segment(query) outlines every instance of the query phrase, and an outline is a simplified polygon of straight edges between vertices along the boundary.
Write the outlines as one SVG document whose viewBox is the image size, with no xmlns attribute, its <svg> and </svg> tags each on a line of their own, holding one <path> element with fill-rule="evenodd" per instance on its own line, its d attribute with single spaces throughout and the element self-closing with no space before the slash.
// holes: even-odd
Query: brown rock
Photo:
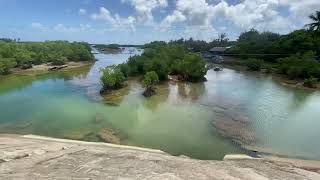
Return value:
<svg viewBox="0 0 320 180">
<path fill-rule="evenodd" d="M 156 94 L 156 88 L 152 86 L 148 87 L 147 87 L 143 94 L 145 97 L 150 97 Z"/>
<path fill-rule="evenodd" d="M 117 134 L 113 129 L 107 128 L 105 128 L 98 132 L 98 134 L 96 136 L 102 141 L 108 143 L 116 144 L 120 144 L 120 139 Z"/>
<path fill-rule="evenodd" d="M 249 118 L 245 116 L 240 113 L 227 112 L 223 112 L 225 113 L 217 114 L 218 119 L 213 122 L 213 125 L 221 136 L 228 137 L 238 142 L 245 143 L 251 143 L 255 141 L 256 139 L 255 134 L 248 128 Z"/>
</svg>

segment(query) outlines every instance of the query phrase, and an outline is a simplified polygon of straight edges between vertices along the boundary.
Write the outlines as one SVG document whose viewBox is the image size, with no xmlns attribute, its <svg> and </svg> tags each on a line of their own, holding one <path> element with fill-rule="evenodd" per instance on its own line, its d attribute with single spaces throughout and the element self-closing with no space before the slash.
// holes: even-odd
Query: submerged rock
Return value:
<svg viewBox="0 0 320 180">
<path fill-rule="evenodd" d="M 213 125 L 218 133 L 219 134 L 224 137 L 227 137 L 233 139 L 233 140 L 242 144 L 244 143 L 249 144 L 256 141 L 256 138 L 254 132 L 250 130 L 248 126 L 250 121 L 249 122 L 249 118 L 244 115 L 240 113 L 230 112 L 222 112 L 224 113 L 219 113 L 218 118 L 213 123 Z"/>
<path fill-rule="evenodd" d="M 104 103 L 108 105 L 117 106 L 119 106 L 122 102 L 124 98 L 124 97 L 128 95 L 130 91 L 130 85 L 129 87 L 126 83 L 126 86 L 120 89 L 116 90 L 110 91 L 107 93 L 102 94 L 103 100 Z"/>
<path fill-rule="evenodd" d="M 108 128 L 103 128 L 105 129 L 100 130 L 96 136 L 102 141 L 108 143 L 116 144 L 120 144 L 120 138 L 119 138 L 117 133 L 112 129 Z"/>
<path fill-rule="evenodd" d="M 217 121 L 213 122 L 213 124 L 217 131 L 221 136 L 232 138 L 232 139 L 237 141 L 238 142 L 250 143 L 255 141 L 255 137 L 254 133 L 245 127 L 243 123 L 238 122 L 234 121 L 230 121 L 226 120 L 227 121 Z"/>
<path fill-rule="evenodd" d="M 94 123 L 98 124 L 104 121 L 104 117 L 103 114 L 99 113 L 96 113 L 96 114 L 93 120 Z"/>
<path fill-rule="evenodd" d="M 214 67 L 214 69 L 213 67 L 214 71 L 222 71 L 224 69 L 221 67 Z"/>
<path fill-rule="evenodd" d="M 66 139 L 79 140 L 86 140 L 86 137 L 90 136 L 90 134 L 92 134 L 91 130 L 87 129 L 79 129 L 81 130 L 77 130 L 75 131 L 69 132 L 63 135 L 62 138 Z"/>
<path fill-rule="evenodd" d="M 150 97 L 156 94 L 156 88 L 152 86 L 151 86 L 147 88 L 146 89 L 143 93 L 143 96 L 148 97 Z"/>
</svg>

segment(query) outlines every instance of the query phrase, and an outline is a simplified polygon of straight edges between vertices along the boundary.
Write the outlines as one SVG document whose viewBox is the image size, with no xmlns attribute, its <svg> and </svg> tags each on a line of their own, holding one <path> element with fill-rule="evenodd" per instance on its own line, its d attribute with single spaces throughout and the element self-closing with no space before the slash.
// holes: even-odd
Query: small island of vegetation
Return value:
<svg viewBox="0 0 320 180">
<path fill-rule="evenodd" d="M 92 46 L 97 49 L 99 52 L 109 54 L 113 54 L 120 53 L 122 50 L 119 44 L 97 44 Z"/>
<path fill-rule="evenodd" d="M 116 66 L 109 66 L 102 70 L 102 74 L 101 81 L 103 85 L 103 88 L 101 92 L 107 92 L 114 89 L 117 89 L 121 86 L 123 86 L 124 78 L 131 76 L 145 76 L 144 82 L 145 82 L 147 92 L 153 92 L 151 93 L 145 93 L 153 95 L 154 93 L 154 86 L 158 81 L 162 81 L 167 80 L 169 75 L 174 75 L 178 77 L 182 81 L 204 81 L 207 72 L 206 61 L 199 55 L 188 51 L 185 46 L 176 44 L 169 44 L 165 42 L 157 41 L 158 42 L 153 42 L 144 46 L 145 50 L 142 55 L 130 57 L 127 62 Z"/>
<path fill-rule="evenodd" d="M 47 63 L 58 66 L 63 65 L 69 62 L 89 61 L 93 61 L 94 57 L 91 52 L 91 48 L 89 44 L 84 42 L 78 42 L 56 41 L 34 42 L 19 42 L 14 40 L 8 39 L 0 39 L 0 75 L 5 75 L 10 73 L 12 68 L 25 69 L 30 69 L 34 65 L 38 65 L 42 64 Z"/>
</svg>

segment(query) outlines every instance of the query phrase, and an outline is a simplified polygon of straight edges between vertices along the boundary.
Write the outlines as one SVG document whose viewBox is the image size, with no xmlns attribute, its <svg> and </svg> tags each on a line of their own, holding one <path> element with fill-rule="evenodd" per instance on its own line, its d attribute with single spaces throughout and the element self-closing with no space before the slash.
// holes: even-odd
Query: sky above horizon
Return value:
<svg viewBox="0 0 320 180">
<path fill-rule="evenodd" d="M 282 34 L 290 32 L 296 29 L 303 28 L 305 24 L 309 22 L 308 15 L 320 9 L 320 0 L 53 0 L 0 0 L 0 37 L 13 38 L 20 38 L 24 41 L 62 40 L 77 41 L 86 41 L 92 43 L 109 43 L 132 44 L 141 44 L 156 40 L 162 40 L 166 41 L 174 39 L 185 38 L 191 38 L 209 41 L 216 38 L 221 33 L 226 33 L 230 39 L 235 40 L 239 36 L 241 32 L 254 28 L 260 31 L 270 31 Z"/>
</svg>

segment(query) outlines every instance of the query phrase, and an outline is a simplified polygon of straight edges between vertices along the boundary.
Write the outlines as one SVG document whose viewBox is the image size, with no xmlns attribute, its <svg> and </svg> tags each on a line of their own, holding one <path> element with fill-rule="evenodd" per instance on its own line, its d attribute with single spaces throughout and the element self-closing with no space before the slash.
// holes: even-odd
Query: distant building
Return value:
<svg viewBox="0 0 320 180">
<path fill-rule="evenodd" d="M 223 55 L 227 49 L 230 49 L 230 47 L 214 47 L 208 51 L 213 55 Z"/>
<path fill-rule="evenodd" d="M 204 58 L 210 61 L 210 62 L 217 63 L 221 63 L 223 61 L 223 57 L 222 57 L 227 49 L 231 48 L 229 47 L 214 47 L 209 50 L 210 51 L 204 52 L 202 54 L 203 58 Z"/>
</svg>

